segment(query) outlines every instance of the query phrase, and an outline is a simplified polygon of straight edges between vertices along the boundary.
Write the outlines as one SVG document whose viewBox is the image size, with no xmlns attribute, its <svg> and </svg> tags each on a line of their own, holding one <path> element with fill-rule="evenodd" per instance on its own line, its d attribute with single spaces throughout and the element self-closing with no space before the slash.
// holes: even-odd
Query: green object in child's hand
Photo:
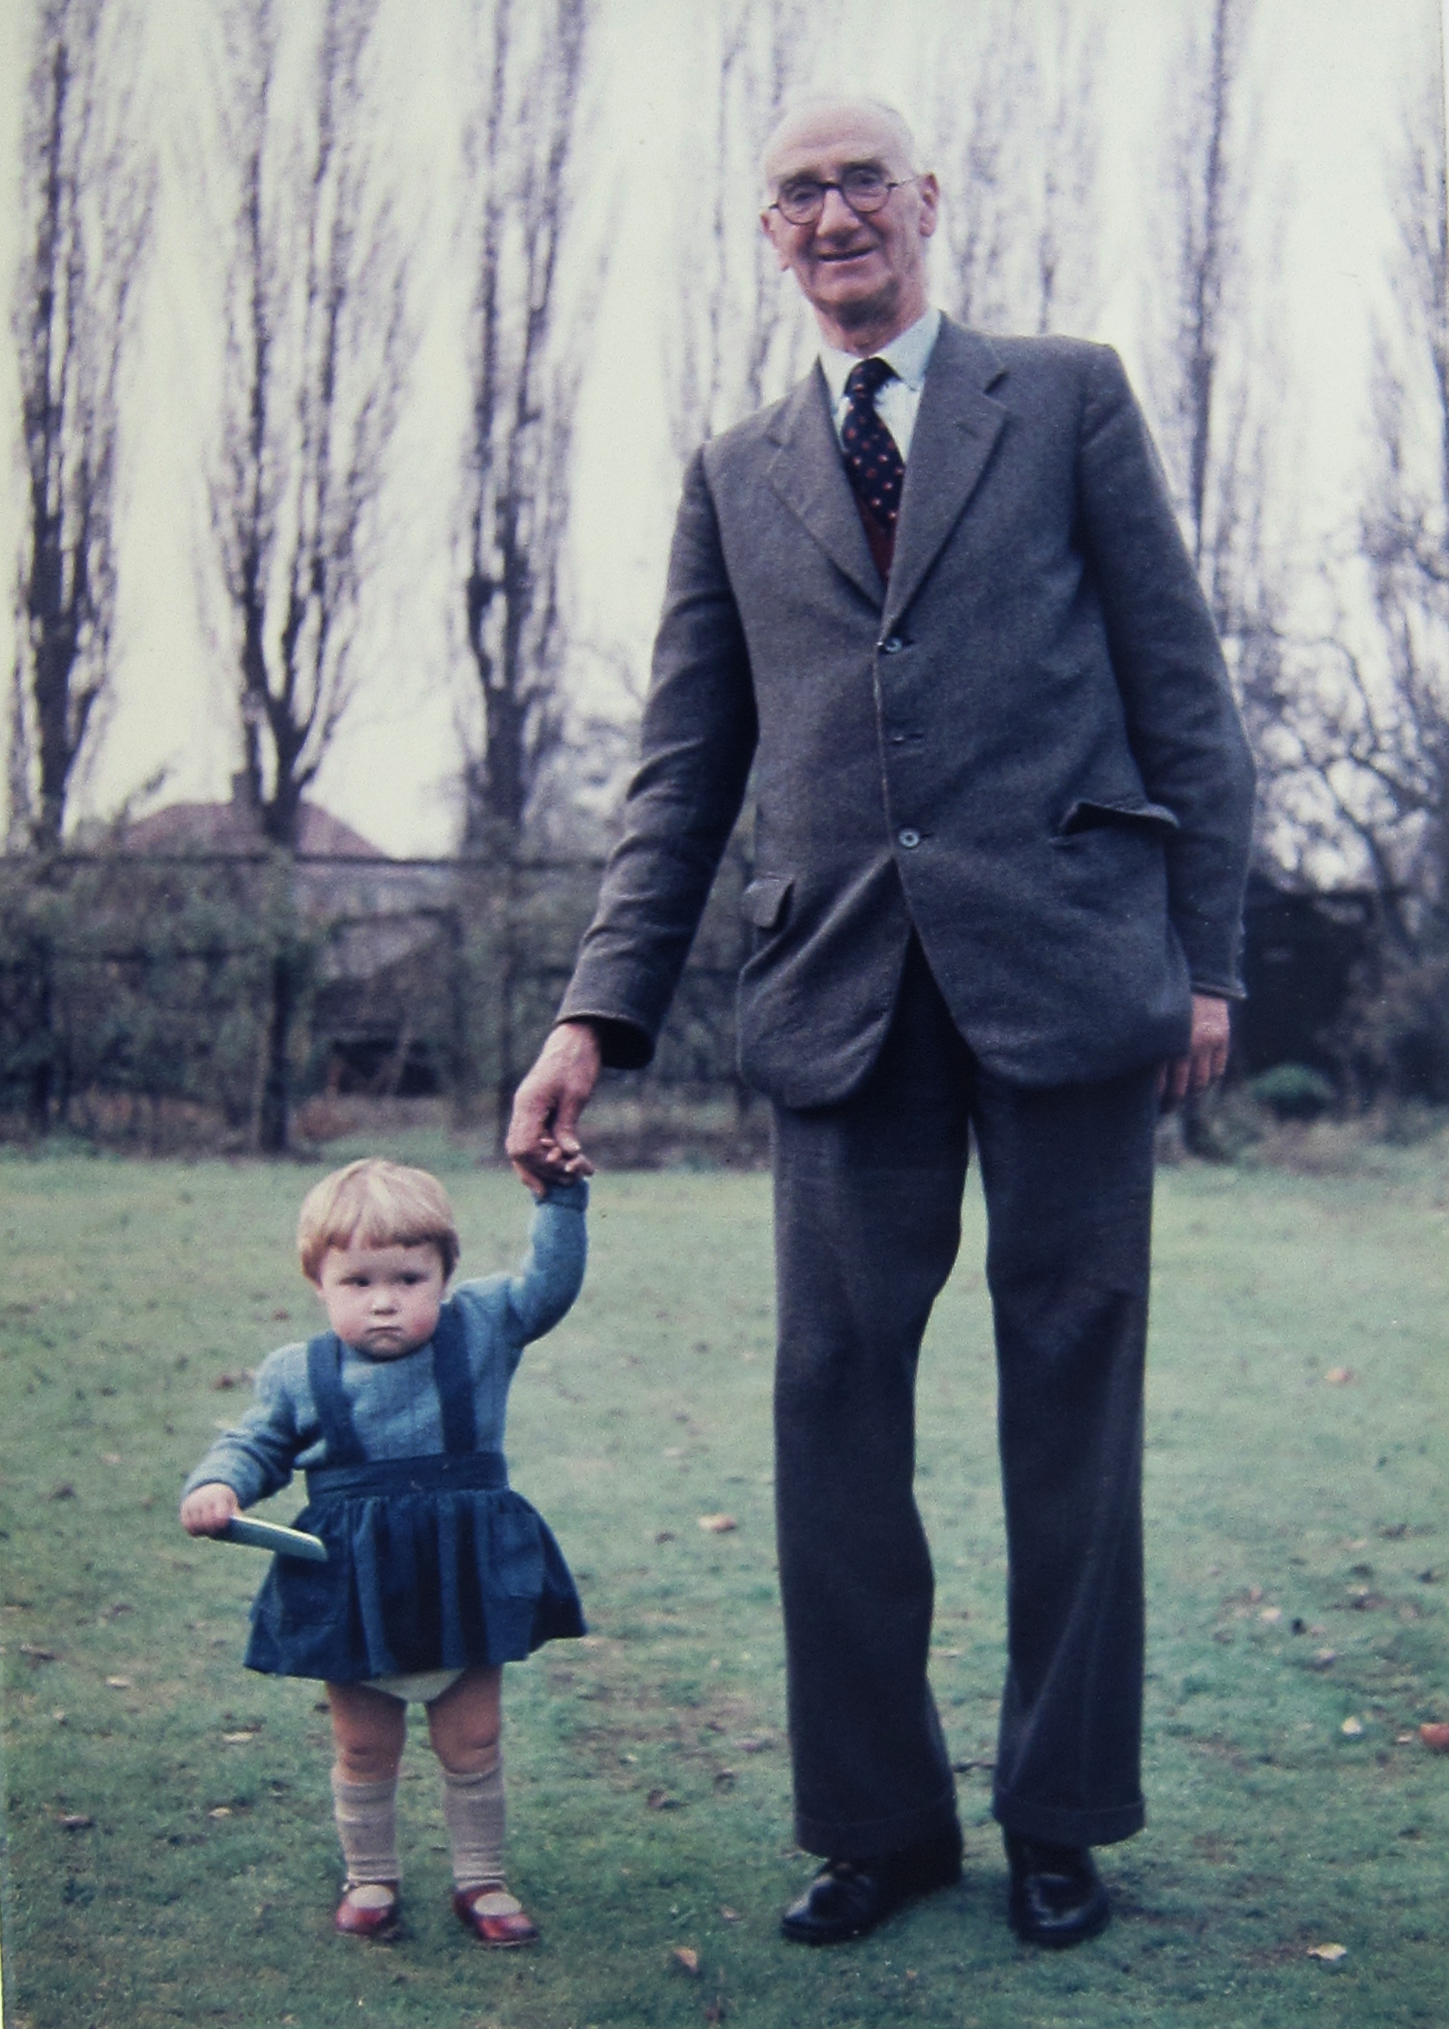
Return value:
<svg viewBox="0 0 1449 2029">
<path fill-rule="evenodd" d="M 217 1538 L 267 1550 L 279 1555 L 314 1561 L 327 1561 L 328 1554 L 324 1543 L 316 1536 L 277 1524 L 241 1517 L 233 1517 Z"/>
</svg>

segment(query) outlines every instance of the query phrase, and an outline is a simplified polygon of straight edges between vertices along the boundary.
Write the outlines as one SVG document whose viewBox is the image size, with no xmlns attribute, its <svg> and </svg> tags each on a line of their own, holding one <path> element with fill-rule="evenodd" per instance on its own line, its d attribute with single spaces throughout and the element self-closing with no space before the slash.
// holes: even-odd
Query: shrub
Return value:
<svg viewBox="0 0 1449 2029">
<path fill-rule="evenodd" d="M 1300 1063 L 1284 1063 L 1272 1067 L 1250 1080 L 1249 1089 L 1254 1100 L 1269 1111 L 1281 1122 L 1293 1121 L 1308 1122 L 1317 1119 L 1334 1105 L 1337 1095 L 1333 1084 L 1322 1072 Z"/>
</svg>

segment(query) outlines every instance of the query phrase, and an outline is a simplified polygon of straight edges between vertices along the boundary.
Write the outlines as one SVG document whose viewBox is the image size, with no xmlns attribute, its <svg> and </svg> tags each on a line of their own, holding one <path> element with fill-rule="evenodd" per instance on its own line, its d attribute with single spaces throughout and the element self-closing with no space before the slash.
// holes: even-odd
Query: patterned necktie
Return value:
<svg viewBox="0 0 1449 2029">
<path fill-rule="evenodd" d="M 883 383 L 896 377 L 893 369 L 880 357 L 870 357 L 858 363 L 848 375 L 845 391 L 850 404 L 842 428 L 841 441 L 848 474 L 861 505 L 892 541 L 900 509 L 905 467 L 894 438 L 876 412 L 875 397 Z"/>
</svg>

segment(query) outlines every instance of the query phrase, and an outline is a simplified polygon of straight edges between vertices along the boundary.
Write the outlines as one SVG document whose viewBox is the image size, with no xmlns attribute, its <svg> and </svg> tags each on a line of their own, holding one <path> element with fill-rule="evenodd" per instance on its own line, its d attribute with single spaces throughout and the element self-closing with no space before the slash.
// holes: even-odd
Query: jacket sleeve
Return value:
<svg viewBox="0 0 1449 2029">
<path fill-rule="evenodd" d="M 1170 917 L 1185 952 L 1194 991 L 1240 997 L 1239 951 L 1242 902 L 1252 835 L 1254 769 L 1211 616 L 1179 528 L 1160 461 L 1115 351 L 1093 346 L 1079 439 L 1078 483 L 1085 544 L 1099 591 L 1112 661 L 1126 712 L 1128 735 L 1149 796 L 1172 811 L 1179 823 L 1167 846 Z"/>
<path fill-rule="evenodd" d="M 287 1377 L 298 1348 L 285 1347 L 267 1357 L 257 1375 L 254 1400 L 238 1424 L 217 1438 L 183 1486 L 183 1499 L 201 1485 L 219 1482 L 233 1487 L 243 1508 L 287 1486 L 296 1457 L 315 1439 L 300 1432 L 295 1397 Z"/>
<path fill-rule="evenodd" d="M 641 732 L 641 758 L 625 803 L 623 834 L 605 872 L 598 904 L 558 1019 L 590 1018 L 599 1025 L 606 1064 L 638 1069 L 649 1061 L 701 917 L 717 867 L 741 807 L 757 736 L 755 705 L 743 629 L 726 568 L 702 452 L 687 471 L 673 540 L 665 601 Z"/>
</svg>

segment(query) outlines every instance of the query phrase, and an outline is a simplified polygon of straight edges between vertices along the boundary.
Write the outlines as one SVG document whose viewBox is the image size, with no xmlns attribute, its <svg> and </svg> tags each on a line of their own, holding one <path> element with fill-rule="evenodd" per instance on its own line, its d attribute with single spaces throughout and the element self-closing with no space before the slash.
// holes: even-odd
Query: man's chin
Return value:
<svg viewBox="0 0 1449 2029">
<path fill-rule="evenodd" d="M 843 277 L 839 289 L 822 289 L 815 300 L 817 304 L 843 331 L 874 330 L 893 319 L 897 301 L 896 291 L 869 287 L 863 280 L 859 287 L 852 287 Z"/>
</svg>

